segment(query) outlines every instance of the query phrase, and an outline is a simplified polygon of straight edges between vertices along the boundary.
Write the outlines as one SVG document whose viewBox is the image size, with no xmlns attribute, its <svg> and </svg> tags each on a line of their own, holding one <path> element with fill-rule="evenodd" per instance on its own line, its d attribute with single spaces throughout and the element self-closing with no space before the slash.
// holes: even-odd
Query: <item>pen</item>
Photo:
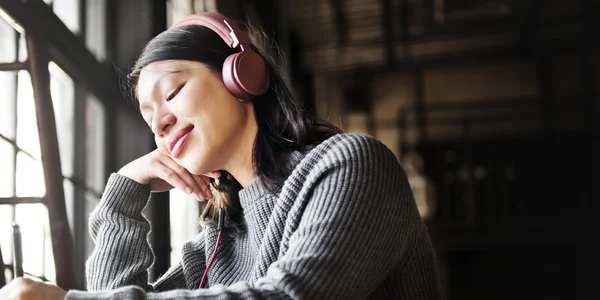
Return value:
<svg viewBox="0 0 600 300">
<path fill-rule="evenodd" d="M 14 273 L 15 277 L 23 277 L 23 270 L 22 266 L 23 260 L 22 249 L 21 234 L 20 227 L 15 221 L 13 224 L 13 259 Z"/>
</svg>

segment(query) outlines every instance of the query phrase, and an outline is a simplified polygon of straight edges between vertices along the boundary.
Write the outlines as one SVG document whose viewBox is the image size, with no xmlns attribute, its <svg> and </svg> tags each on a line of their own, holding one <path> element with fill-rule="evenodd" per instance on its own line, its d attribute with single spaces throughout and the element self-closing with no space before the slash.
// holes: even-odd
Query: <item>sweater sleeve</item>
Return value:
<svg viewBox="0 0 600 300">
<path fill-rule="evenodd" d="M 318 169 L 318 174 L 310 174 L 311 182 L 293 183 L 304 187 L 300 193 L 305 193 L 302 217 L 285 229 L 293 232 L 280 258 L 269 267 L 266 275 L 253 282 L 238 282 L 230 286 L 216 285 L 207 289 L 189 290 L 174 290 L 156 293 L 146 292 L 138 287 L 130 286 L 107 292 L 70 293 L 74 299 L 363 299 L 371 296 L 393 299 L 439 299 L 439 289 L 435 270 L 434 255 L 426 228 L 420 219 L 405 175 L 391 151 L 377 140 L 364 136 L 357 136 L 342 142 L 347 144 L 333 147 L 324 154 L 321 160 L 326 166 Z M 373 294 L 390 277 L 402 283 L 386 295 Z"/>
<path fill-rule="evenodd" d="M 185 288 L 185 281 L 181 265 L 174 266 L 153 285 L 148 284 L 148 269 L 154 261 L 154 257 L 147 240 L 147 236 L 150 230 L 150 224 L 142 214 L 150 195 L 149 186 L 140 184 L 124 176 L 117 174 L 111 174 L 99 205 L 91 214 L 89 224 L 91 236 L 96 245 L 91 255 L 86 262 L 86 278 L 89 291 L 100 291 L 109 290 L 129 285 L 135 285 L 146 291 L 151 291 L 159 289 Z"/>
</svg>

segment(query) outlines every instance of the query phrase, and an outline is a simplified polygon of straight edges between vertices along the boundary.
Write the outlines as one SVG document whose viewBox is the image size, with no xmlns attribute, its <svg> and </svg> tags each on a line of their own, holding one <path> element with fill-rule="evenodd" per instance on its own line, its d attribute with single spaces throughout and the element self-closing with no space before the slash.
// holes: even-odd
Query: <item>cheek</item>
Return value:
<svg viewBox="0 0 600 300">
<path fill-rule="evenodd" d="M 186 106 L 186 110 L 181 112 L 187 117 L 193 120 L 196 125 L 201 127 L 204 134 L 209 135 L 213 131 L 219 131 L 219 127 L 224 123 L 229 122 L 232 115 L 231 109 L 224 100 L 217 97 L 213 98 L 207 99 L 199 99 L 190 103 Z"/>
<path fill-rule="evenodd" d="M 201 127 L 201 133 L 204 138 L 206 143 L 212 148 L 222 148 L 223 144 L 227 144 L 229 140 L 235 139 L 237 135 L 243 132 L 243 117 L 239 108 L 239 107 L 228 105 L 218 105 L 218 104 L 199 113 L 195 119 L 197 126 Z M 220 151 L 222 149 L 216 149 L 216 151 Z"/>
<path fill-rule="evenodd" d="M 187 93 L 181 97 L 168 103 L 169 109 L 179 120 L 183 120 L 185 122 L 192 121 L 198 125 L 200 123 L 205 126 L 215 117 L 214 110 L 219 107 L 214 107 L 213 101 L 207 100 L 197 96 L 195 98 L 192 93 Z"/>
</svg>

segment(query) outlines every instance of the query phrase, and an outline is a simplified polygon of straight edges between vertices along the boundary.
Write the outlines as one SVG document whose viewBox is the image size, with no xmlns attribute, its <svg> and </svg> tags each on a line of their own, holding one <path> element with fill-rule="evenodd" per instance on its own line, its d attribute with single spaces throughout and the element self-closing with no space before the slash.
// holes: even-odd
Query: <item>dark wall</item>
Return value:
<svg viewBox="0 0 600 300">
<path fill-rule="evenodd" d="M 360 53 L 360 45 L 336 48 L 316 58 L 317 50 L 304 56 L 316 73 L 326 78 L 321 94 L 325 94 L 331 106 L 341 106 L 341 118 L 346 130 L 368 133 L 380 139 L 402 159 L 407 150 L 415 148 L 422 154 L 425 162 L 424 174 L 435 188 L 439 207 L 437 216 L 427 223 L 438 254 L 447 299 L 584 299 L 592 295 L 598 276 L 597 241 L 600 186 L 599 132 L 600 52 L 597 25 L 600 5 L 595 1 L 481 1 L 442 1 L 457 12 L 453 18 L 469 18 L 462 11 L 478 3 L 512 3 L 516 15 L 494 21 L 492 17 L 438 26 L 439 32 L 421 36 L 415 33 L 404 49 L 391 38 L 370 41 L 378 51 Z M 320 33 L 299 22 L 300 44 L 318 41 L 303 48 L 333 47 L 330 42 L 340 31 Z M 332 6 L 320 2 L 303 10 L 315 12 L 308 22 L 336 23 Z M 343 1 L 349 24 L 372 24 L 374 16 L 358 13 L 360 2 Z M 480 36 L 493 39 L 495 44 L 482 49 L 460 50 L 478 43 L 462 42 L 475 32 Z M 356 76 L 370 87 L 368 94 L 356 92 Z M 380 62 L 386 49 L 398 56 L 383 67 Z M 398 125 L 403 111 L 413 112 L 406 127 Z M 495 38 L 498 33 L 519 36 L 516 43 Z M 398 7 L 399 2 L 413 5 L 429 1 L 380 1 Z M 431 43 L 439 42 L 439 48 L 429 47 L 430 55 L 419 55 Z M 344 28 L 355 37 L 361 28 Z M 336 70 L 336 58 L 345 63 Z M 369 65 L 364 56 L 378 62 Z M 361 2 L 368 10 L 377 5 L 368 5 Z M 388 48 L 377 49 L 382 44 Z"/>
</svg>

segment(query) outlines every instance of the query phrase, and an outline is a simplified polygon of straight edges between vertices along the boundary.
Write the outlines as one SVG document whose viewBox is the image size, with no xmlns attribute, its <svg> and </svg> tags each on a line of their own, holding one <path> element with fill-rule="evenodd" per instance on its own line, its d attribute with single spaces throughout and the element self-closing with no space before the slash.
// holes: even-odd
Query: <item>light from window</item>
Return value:
<svg viewBox="0 0 600 300">
<path fill-rule="evenodd" d="M 36 116 L 35 105 L 30 74 L 26 71 L 19 71 L 18 76 L 18 85 L 17 92 L 18 96 L 17 101 L 17 133 L 16 140 L 19 147 L 37 159 L 41 158 L 38 130 Z"/>
<path fill-rule="evenodd" d="M 0 18 L 0 45 L 2 45 L 2 51 L 0 51 L 0 63 L 10 62 L 14 62 L 16 56 L 15 54 L 16 48 L 13 46 L 17 37 L 17 33 L 11 25 L 6 22 L 3 18 Z"/>
<path fill-rule="evenodd" d="M 75 205 L 75 185 L 68 179 L 63 179 L 63 187 L 66 213 L 70 230 L 71 237 L 75 237 L 75 211 L 74 213 Z M 50 240 L 50 235 L 46 237 Z"/>
<path fill-rule="evenodd" d="M 14 157 L 14 149 L 12 145 L 8 142 L 0 138 L 0 197 L 12 197 L 13 195 L 14 180 L 13 179 Z"/>
<path fill-rule="evenodd" d="M 85 210 L 84 214 L 89 217 L 93 211 L 97 206 L 100 200 L 97 196 L 89 192 L 85 194 L 85 201 L 84 210 Z M 95 247 L 95 242 L 90 238 L 85 238 L 83 247 L 84 253 L 84 258 L 89 257 L 92 253 Z M 89 218 L 86 219 L 86 225 L 89 221 Z M 80 202 L 80 199 L 76 200 Z"/>
<path fill-rule="evenodd" d="M 86 163 L 86 187 L 99 194 L 103 191 L 106 179 L 104 174 L 105 162 L 105 121 L 106 113 L 103 105 L 94 95 L 90 94 L 86 98 L 85 127 Z"/>
<path fill-rule="evenodd" d="M 2 251 L 4 263 L 7 264 L 12 264 L 12 229 L 11 231 L 14 211 L 12 206 L 7 205 L 0 205 L 0 250 Z M 4 273 L 6 279 L 12 278 L 11 273 L 9 269 L 5 270 L 0 270 L 0 276 Z"/>
<path fill-rule="evenodd" d="M 79 7 L 79 0 L 52 0 L 52 7 L 55 13 L 62 21 L 72 32 L 76 34 L 80 32 Z"/>
<path fill-rule="evenodd" d="M 17 153 L 16 184 L 16 195 L 19 197 L 42 197 L 45 193 L 45 188 L 43 172 L 41 162 L 20 151 Z M 40 219 L 35 218 L 31 219 L 36 221 Z"/>
<path fill-rule="evenodd" d="M 170 226 L 171 248 L 171 265 L 174 265 L 181 260 L 181 251 L 183 243 L 191 239 L 199 233 L 198 227 L 199 211 L 199 202 L 193 197 L 177 189 L 174 189 L 170 191 L 169 211 L 170 209 Z"/>
<path fill-rule="evenodd" d="M 106 0 L 95 0 L 86 2 L 86 33 L 85 37 L 86 41 L 86 45 L 88 48 L 96 57 L 100 61 L 106 60 Z"/>
<path fill-rule="evenodd" d="M 19 38 L 19 47 L 18 60 L 21 62 L 25 62 L 27 59 L 28 55 L 27 51 L 25 35 L 23 34 L 21 34 Z"/>
<path fill-rule="evenodd" d="M 8 72 L 0 72 L 0 100 L 0 123 L 0 134 L 6 138 L 14 140 L 15 136 L 15 113 L 14 115 L 16 100 L 14 102 L 16 86 L 16 77 L 14 73 Z M 1 163 L 0 166 L 4 166 Z"/>
<path fill-rule="evenodd" d="M 74 114 L 75 110 L 74 105 L 74 84 L 72 79 L 52 61 L 49 65 L 51 93 L 57 130 L 62 171 L 64 176 L 72 177 L 74 169 Z"/>
<path fill-rule="evenodd" d="M 24 271 L 34 276 L 44 277 L 55 283 L 55 272 L 51 244 L 49 243 L 50 239 L 48 221 L 48 214 L 45 205 L 41 204 L 20 204 L 16 206 L 16 222 L 18 222 L 21 228 L 23 252 L 23 267 Z"/>
</svg>

